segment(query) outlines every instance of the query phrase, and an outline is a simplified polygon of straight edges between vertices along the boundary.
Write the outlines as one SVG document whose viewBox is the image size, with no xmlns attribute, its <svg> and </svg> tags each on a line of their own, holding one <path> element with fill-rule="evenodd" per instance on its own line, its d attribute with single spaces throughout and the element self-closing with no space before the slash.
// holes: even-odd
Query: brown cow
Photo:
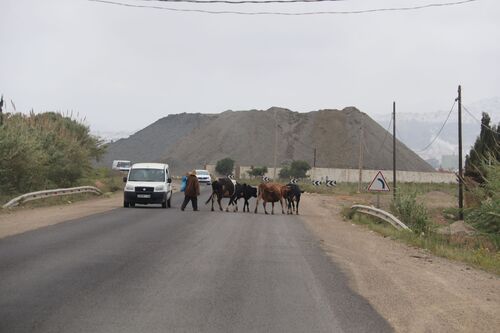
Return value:
<svg viewBox="0 0 500 333">
<path fill-rule="evenodd" d="M 284 209 L 284 198 L 289 190 L 289 188 L 285 185 L 280 184 L 276 183 L 261 183 L 258 187 L 258 194 L 256 202 L 255 213 L 257 213 L 258 209 L 259 200 L 263 200 L 263 205 L 265 214 L 267 214 L 266 206 L 267 202 L 272 202 L 272 210 L 271 214 L 274 214 L 274 203 L 280 200 L 282 210 L 282 214 L 285 214 Z"/>
</svg>

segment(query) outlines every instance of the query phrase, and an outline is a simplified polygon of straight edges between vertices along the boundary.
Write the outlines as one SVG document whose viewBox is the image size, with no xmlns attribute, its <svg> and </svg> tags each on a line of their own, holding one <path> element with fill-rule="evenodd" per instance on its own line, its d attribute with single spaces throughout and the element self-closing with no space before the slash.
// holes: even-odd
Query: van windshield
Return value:
<svg viewBox="0 0 500 333">
<path fill-rule="evenodd" d="M 164 170 L 160 169 L 131 169 L 129 175 L 129 181 L 133 181 L 156 182 L 164 182 L 165 180 L 165 174 Z"/>
<path fill-rule="evenodd" d="M 205 170 L 196 170 L 196 174 L 199 175 L 209 175 L 209 172 Z"/>
<path fill-rule="evenodd" d="M 117 167 L 126 168 L 130 168 L 130 162 L 118 162 L 117 165 Z"/>
</svg>

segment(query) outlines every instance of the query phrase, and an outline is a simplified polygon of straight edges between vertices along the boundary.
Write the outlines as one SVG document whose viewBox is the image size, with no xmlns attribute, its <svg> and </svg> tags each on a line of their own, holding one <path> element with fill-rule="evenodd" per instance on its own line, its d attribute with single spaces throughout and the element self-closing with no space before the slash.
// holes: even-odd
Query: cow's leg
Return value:
<svg viewBox="0 0 500 333">
<path fill-rule="evenodd" d="M 256 200 L 256 204 L 255 208 L 254 213 L 257 213 L 258 209 L 259 200 L 260 196 L 258 196 Z"/>
<path fill-rule="evenodd" d="M 300 198 L 298 198 L 296 204 L 296 215 L 299 215 L 299 206 Z"/>
<path fill-rule="evenodd" d="M 211 202 L 211 211 L 214 211 L 214 193 L 212 193 Z"/>
<path fill-rule="evenodd" d="M 269 214 L 268 213 L 266 209 L 266 203 L 268 202 L 264 201 L 263 202 L 263 206 L 265 214 Z"/>
<path fill-rule="evenodd" d="M 223 211 L 222 205 L 221 204 L 222 198 L 223 196 L 218 194 L 217 197 L 217 201 L 221 212 L 222 211 Z"/>
<path fill-rule="evenodd" d="M 283 198 L 280 198 L 280 201 L 282 210 L 282 214 L 285 214 L 284 209 L 284 207 Z"/>
<path fill-rule="evenodd" d="M 274 207 L 275 203 L 273 201 L 272 203 L 272 211 L 271 213 L 273 216 L 274 212 Z"/>
<path fill-rule="evenodd" d="M 243 210 L 245 213 L 245 206 L 246 208 L 246 212 L 249 212 L 249 202 L 247 198 L 244 198 L 244 205 Z"/>
</svg>

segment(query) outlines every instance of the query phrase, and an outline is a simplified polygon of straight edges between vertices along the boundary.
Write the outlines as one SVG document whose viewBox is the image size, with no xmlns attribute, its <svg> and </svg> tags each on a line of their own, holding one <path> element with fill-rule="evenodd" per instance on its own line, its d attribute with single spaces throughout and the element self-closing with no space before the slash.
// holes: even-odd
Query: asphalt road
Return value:
<svg viewBox="0 0 500 333">
<path fill-rule="evenodd" d="M 321 250 L 316 239 L 306 230 L 299 217 L 283 215 L 269 215 L 242 213 L 209 212 L 209 207 L 201 203 L 201 211 L 193 212 L 190 206 L 182 213 L 179 208 L 181 200 L 180 194 L 175 194 L 172 209 L 152 208 L 124 208 L 40 229 L 0 240 L 0 332 L 384 332 L 391 331 L 390 326 L 365 300 L 350 289 L 346 277 Z M 199 198 L 203 202 L 208 196 L 206 189 Z"/>
</svg>

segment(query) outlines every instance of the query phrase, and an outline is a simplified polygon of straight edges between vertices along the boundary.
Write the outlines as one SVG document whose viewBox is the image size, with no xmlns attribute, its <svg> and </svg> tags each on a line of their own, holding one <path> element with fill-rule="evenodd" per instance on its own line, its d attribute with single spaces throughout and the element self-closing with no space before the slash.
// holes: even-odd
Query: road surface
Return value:
<svg viewBox="0 0 500 333">
<path fill-rule="evenodd" d="M 0 239 L 0 332 L 389 332 L 391 328 L 366 300 L 351 290 L 343 273 L 323 252 L 297 216 L 212 212 L 200 202 L 201 211 L 193 212 L 189 205 L 185 212 L 180 212 L 181 195 L 175 193 L 172 208 L 122 208 Z M 198 201 L 204 201 L 209 193 L 205 190 Z"/>
</svg>

